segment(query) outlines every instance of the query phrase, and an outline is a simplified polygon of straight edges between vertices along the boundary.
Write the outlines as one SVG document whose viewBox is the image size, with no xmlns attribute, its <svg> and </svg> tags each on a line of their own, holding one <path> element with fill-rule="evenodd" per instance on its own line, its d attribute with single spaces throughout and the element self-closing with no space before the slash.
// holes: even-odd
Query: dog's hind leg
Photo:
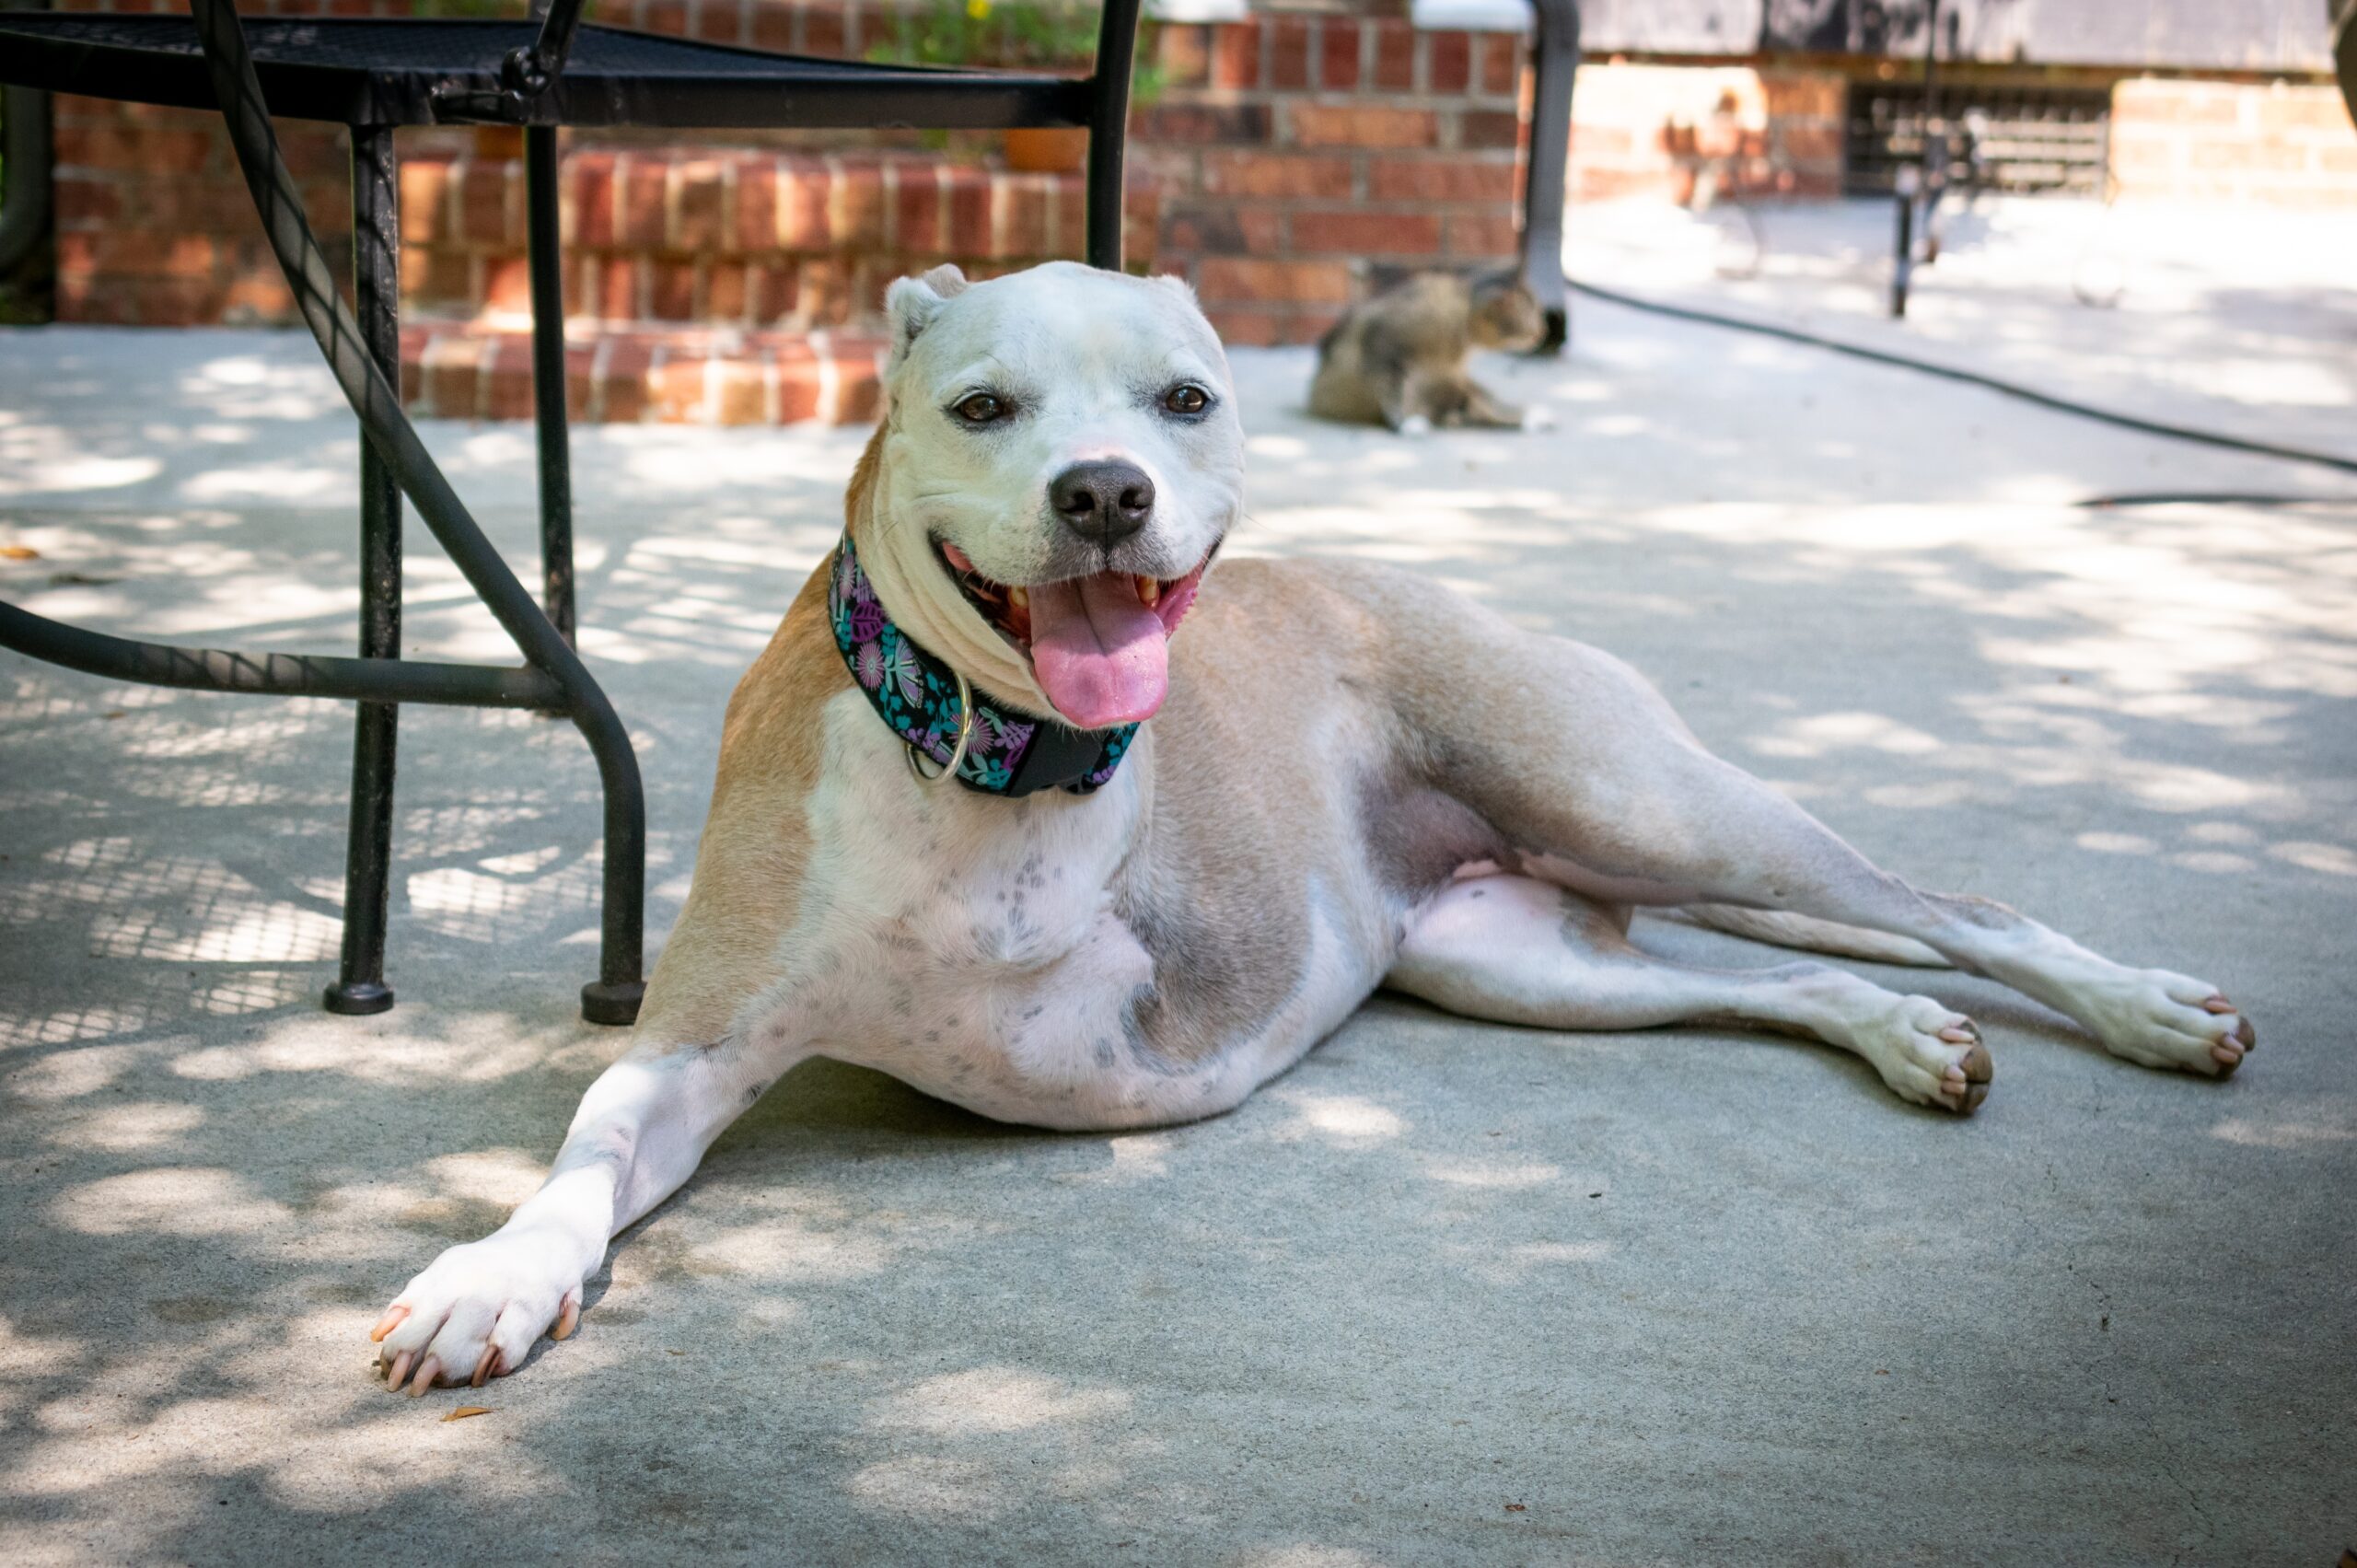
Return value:
<svg viewBox="0 0 2357 1568">
<path fill-rule="evenodd" d="M 1439 786 L 1478 813 L 1522 854 L 1524 870 L 1607 901 L 1654 904 L 1725 904 L 1801 914 L 1913 939 L 1964 970 L 1991 977 L 2078 1020 L 2114 1054 L 2141 1064 L 2218 1075 L 2234 1071 L 2256 1040 L 2253 1029 L 2214 986 L 2177 972 L 2119 966 L 2005 906 L 1975 898 L 1923 892 L 1873 865 L 1790 799 L 1704 749 L 1660 696 L 1625 664 L 1584 645 L 1525 632 L 1447 595 L 1370 579 L 1365 588 L 1402 660 L 1390 675 L 1400 714 L 1421 738 Z"/>
<path fill-rule="evenodd" d="M 1900 966 L 1943 969 L 1952 967 L 1947 959 L 1928 946 L 1911 938 L 1785 912 L 1774 912 L 1731 905 L 1703 903 L 1682 906 L 1675 913 L 1689 922 L 1776 947 Z"/>
<path fill-rule="evenodd" d="M 1951 1111 L 1969 1112 L 1987 1096 L 1992 1065 L 1969 1020 L 1926 997 L 1899 995 L 1829 966 L 1802 961 L 1762 970 L 1726 970 L 1679 964 L 1646 954 L 1628 942 L 1619 918 L 1562 887 L 1526 877 L 1498 875 L 1453 883 L 1411 924 L 1386 985 L 1470 1017 L 1565 1030 L 1624 1029 L 1687 1023 L 1737 1022 L 1818 1040 L 1864 1058 L 1901 1098 Z"/>
</svg>

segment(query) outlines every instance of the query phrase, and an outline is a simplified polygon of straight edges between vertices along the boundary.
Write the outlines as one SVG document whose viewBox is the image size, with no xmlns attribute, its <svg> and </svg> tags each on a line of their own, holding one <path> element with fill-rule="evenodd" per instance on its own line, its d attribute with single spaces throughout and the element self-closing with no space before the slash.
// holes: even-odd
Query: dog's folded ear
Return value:
<svg viewBox="0 0 2357 1568">
<path fill-rule="evenodd" d="M 953 263 L 935 267 L 920 277 L 901 277 L 890 285 L 886 295 L 886 305 L 892 330 L 891 359 L 896 365 L 907 353 L 943 305 L 970 285 L 959 268 Z"/>
</svg>

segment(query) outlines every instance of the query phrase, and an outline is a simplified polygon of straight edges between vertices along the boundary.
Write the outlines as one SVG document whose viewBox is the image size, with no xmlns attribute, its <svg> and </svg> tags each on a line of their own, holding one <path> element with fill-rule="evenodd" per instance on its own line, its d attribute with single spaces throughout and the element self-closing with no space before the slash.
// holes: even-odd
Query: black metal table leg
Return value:
<svg viewBox="0 0 2357 1568">
<path fill-rule="evenodd" d="M 1914 219 L 1921 178 L 1915 166 L 1909 165 L 1899 168 L 1895 181 L 1895 217 L 1893 267 L 1889 296 L 1889 314 L 1896 319 L 1906 315 L 1914 256 Z"/>
<path fill-rule="evenodd" d="M 599 978 L 581 987 L 581 1016 L 586 1022 L 621 1027 L 634 1023 L 646 989 L 643 974 L 645 835 L 643 788 L 631 742 L 618 717 L 600 696 L 595 707 L 585 706 L 574 714 L 574 722 L 591 747 L 599 769 L 604 793 L 604 852 Z"/>
<path fill-rule="evenodd" d="M 562 278 L 557 130 L 553 126 L 535 125 L 525 128 L 528 273 L 533 322 L 532 342 L 544 586 L 543 603 L 547 617 L 568 644 L 575 641 L 575 620 L 563 304 Z"/>
<path fill-rule="evenodd" d="M 384 981 L 399 706 L 364 701 L 356 711 L 340 977 L 325 991 L 325 1007 L 338 1014 L 371 1015 L 391 1008 L 395 995 Z M 400 377 L 398 163 L 391 127 L 350 127 L 355 312 L 369 354 L 390 379 Z M 363 440 L 359 465 L 361 598 L 359 655 L 365 658 L 399 658 L 402 589 L 402 495 L 397 477 L 371 443 Z"/>
<path fill-rule="evenodd" d="M 1124 151 L 1139 0 L 1108 0 L 1102 10 L 1094 73 L 1089 82 L 1090 108 L 1088 157 L 1086 172 L 1086 259 L 1091 266 L 1119 271 L 1123 263 L 1124 190 Z"/>
<path fill-rule="evenodd" d="M 543 603 L 548 621 L 569 645 L 576 637 L 562 258 L 559 163 L 556 127 L 533 124 L 525 128 L 528 261 L 533 323 L 532 341 L 543 569 Z M 619 724 L 563 708 L 551 716 L 573 717 L 591 742 L 600 765 L 606 795 L 605 871 L 599 979 L 582 987 L 582 1016 L 588 1022 L 622 1026 L 633 1022 L 645 988 L 642 977 L 644 830 L 643 800 L 635 766 L 617 767 L 617 754 L 629 754 L 629 741 Z"/>
<path fill-rule="evenodd" d="M 533 365 L 546 615 L 568 645 L 576 633 L 561 238 L 560 176 L 556 127 L 532 124 L 525 129 L 528 270 L 533 319 Z M 643 944 L 644 811 L 634 768 L 625 775 L 608 766 L 610 750 L 630 747 L 617 724 L 610 734 L 585 724 L 606 775 L 606 865 L 599 979 L 582 987 L 582 1016 L 593 1023 L 621 1025 L 633 1022 L 644 990 L 640 970 Z"/>
<path fill-rule="evenodd" d="M 1930 0 L 1926 20 L 1918 162 L 1901 167 L 1896 180 L 1898 206 L 1894 239 L 1894 267 L 1890 297 L 1890 314 L 1897 319 L 1905 317 L 1916 259 L 1915 226 L 1919 201 L 1925 249 L 1922 263 L 1929 266 L 1937 255 L 1933 222 L 1945 179 L 1945 131 L 1940 131 L 1941 147 L 1934 153 L 1933 137 L 1938 125 L 1937 76 L 1940 0 Z"/>
<path fill-rule="evenodd" d="M 1546 335 L 1532 352 L 1538 354 L 1559 354 L 1569 338 L 1568 304 L 1562 257 L 1573 87 L 1581 58 L 1581 19 L 1577 0 L 1536 0 L 1536 35 L 1533 41 L 1534 92 L 1525 190 L 1521 265 L 1523 278 L 1540 306 L 1547 324 Z"/>
</svg>

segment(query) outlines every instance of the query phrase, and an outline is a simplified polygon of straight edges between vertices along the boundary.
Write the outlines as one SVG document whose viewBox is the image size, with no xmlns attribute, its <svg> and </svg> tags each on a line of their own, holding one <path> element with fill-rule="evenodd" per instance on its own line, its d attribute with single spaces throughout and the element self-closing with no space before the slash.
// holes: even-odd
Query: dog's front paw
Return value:
<svg viewBox="0 0 2357 1568">
<path fill-rule="evenodd" d="M 1396 428 L 1397 434 L 1406 436 L 1419 437 L 1430 435 L 1434 428 L 1432 421 L 1422 414 L 1414 414 L 1402 419 Z"/>
<path fill-rule="evenodd" d="M 2170 970 L 2127 970 L 2088 1001 L 2089 1022 L 2110 1053 L 2146 1067 L 2188 1071 L 2221 1078 L 2233 1073 L 2256 1045 L 2256 1032 L 2249 1020 L 2212 985 Z"/>
<path fill-rule="evenodd" d="M 1555 416 L 1551 411 L 1542 406 L 1533 406 L 1523 411 L 1519 428 L 1528 432 L 1539 432 L 1554 428 L 1557 423 Z"/>
<path fill-rule="evenodd" d="M 570 1335 L 578 1318 L 586 1268 L 577 1241 L 546 1226 L 502 1230 L 477 1241 L 449 1248 L 403 1287 L 370 1334 L 378 1348 L 378 1366 L 389 1390 L 418 1396 L 437 1383 L 482 1385 L 487 1378 L 516 1371 L 543 1331 L 560 1342 Z"/>
</svg>

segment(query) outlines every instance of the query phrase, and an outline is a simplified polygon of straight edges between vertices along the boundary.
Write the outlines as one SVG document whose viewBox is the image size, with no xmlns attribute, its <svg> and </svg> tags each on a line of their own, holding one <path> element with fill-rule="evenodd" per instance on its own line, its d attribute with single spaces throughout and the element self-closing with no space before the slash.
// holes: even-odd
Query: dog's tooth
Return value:
<svg viewBox="0 0 2357 1568">
<path fill-rule="evenodd" d="M 1018 586 L 1009 589 L 1009 602 L 1014 608 L 1028 609 L 1028 588 Z"/>
<path fill-rule="evenodd" d="M 1149 607 L 1156 605 L 1161 596 L 1161 587 L 1157 579 L 1141 575 L 1136 580 L 1139 596 L 1143 603 Z"/>
</svg>

